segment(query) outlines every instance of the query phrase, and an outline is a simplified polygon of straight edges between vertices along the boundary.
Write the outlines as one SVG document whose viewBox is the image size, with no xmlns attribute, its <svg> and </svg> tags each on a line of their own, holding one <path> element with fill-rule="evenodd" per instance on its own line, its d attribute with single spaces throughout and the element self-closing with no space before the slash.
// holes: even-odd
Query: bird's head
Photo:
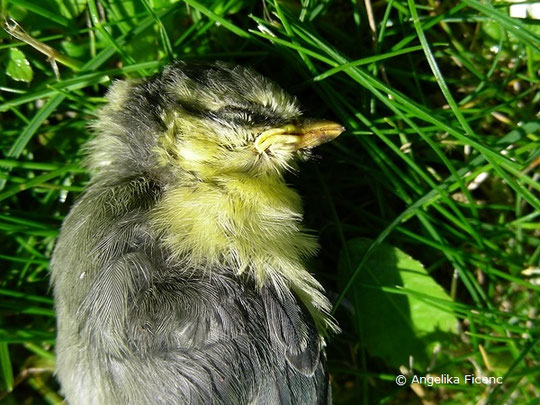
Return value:
<svg viewBox="0 0 540 405">
<path fill-rule="evenodd" d="M 273 83 L 251 69 L 239 66 L 232 67 L 222 63 L 207 65 L 188 64 L 177 62 L 166 67 L 162 73 L 151 78 L 140 81 L 117 82 L 109 93 L 109 104 L 104 110 L 97 125 L 101 135 L 92 143 L 91 165 L 103 169 L 118 162 L 124 170 L 133 173 L 138 171 L 190 175 L 200 180 L 208 180 L 218 176 L 243 173 L 252 176 L 284 172 L 298 159 L 309 154 L 309 150 L 338 136 L 344 129 L 341 125 L 328 121 L 303 118 L 296 99 Z"/>
</svg>

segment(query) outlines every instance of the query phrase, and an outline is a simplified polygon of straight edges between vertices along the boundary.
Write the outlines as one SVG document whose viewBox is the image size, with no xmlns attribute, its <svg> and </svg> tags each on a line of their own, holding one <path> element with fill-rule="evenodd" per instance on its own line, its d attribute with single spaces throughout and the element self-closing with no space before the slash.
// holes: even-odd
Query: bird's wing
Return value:
<svg viewBox="0 0 540 405">
<path fill-rule="evenodd" d="M 144 213 L 126 209 L 125 213 L 96 212 L 91 210 L 96 204 L 87 198 L 82 198 L 66 222 L 68 226 L 58 242 L 53 268 L 59 327 L 57 351 L 58 371 L 64 391 L 70 395 L 72 403 L 147 403 L 158 404 L 179 403 L 202 404 L 327 404 L 328 380 L 320 352 L 321 343 L 310 316 L 293 294 L 266 287 L 260 289 L 244 278 L 236 277 L 231 269 L 194 269 L 178 268 L 158 247 L 145 225 Z"/>
<path fill-rule="evenodd" d="M 272 337 L 282 344 L 284 348 L 284 353 L 290 365 L 299 372 L 308 376 L 313 374 L 320 361 L 321 343 L 320 338 L 313 321 L 306 308 L 304 308 L 299 300 L 295 299 L 294 295 L 288 291 L 281 291 L 279 295 L 273 288 L 264 288 L 262 292 L 265 305 L 265 310 Z"/>
<path fill-rule="evenodd" d="M 265 287 L 262 293 L 271 338 L 285 358 L 285 367 L 277 376 L 275 383 L 278 394 L 280 404 L 291 404 L 300 403 L 321 405 L 332 404 L 328 375 L 326 371 L 324 354 L 322 352 L 322 340 L 308 311 L 296 297 L 289 291 L 277 291 L 270 287 Z"/>
</svg>

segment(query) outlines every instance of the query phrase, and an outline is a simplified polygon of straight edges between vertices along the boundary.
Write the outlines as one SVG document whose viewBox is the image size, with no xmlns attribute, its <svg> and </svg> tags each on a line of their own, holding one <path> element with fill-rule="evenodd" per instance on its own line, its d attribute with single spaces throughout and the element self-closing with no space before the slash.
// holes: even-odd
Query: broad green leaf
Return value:
<svg viewBox="0 0 540 405">
<path fill-rule="evenodd" d="M 27 59 L 22 51 L 16 48 L 10 48 L 9 51 L 7 65 L 6 70 L 6 74 L 16 81 L 30 82 L 33 77 L 33 71 L 31 66 Z"/>
<path fill-rule="evenodd" d="M 357 330 L 365 347 L 372 356 L 380 357 L 393 366 L 397 367 L 409 364 L 409 357 L 412 356 L 416 365 L 425 366 L 436 343 L 448 338 L 448 334 L 456 333 L 457 319 L 451 311 L 452 301 L 444 290 L 427 272 L 421 263 L 397 248 L 384 243 L 374 249 L 352 287 L 350 296 L 354 301 Z M 346 280 L 354 271 L 371 242 L 369 239 L 359 238 L 347 242 L 348 258 L 343 251 L 340 260 L 340 271 Z"/>
</svg>

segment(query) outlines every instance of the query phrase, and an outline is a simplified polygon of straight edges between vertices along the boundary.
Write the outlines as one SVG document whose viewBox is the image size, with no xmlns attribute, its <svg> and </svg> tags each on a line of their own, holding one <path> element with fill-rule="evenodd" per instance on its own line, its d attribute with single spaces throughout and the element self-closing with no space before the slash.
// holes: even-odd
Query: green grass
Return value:
<svg viewBox="0 0 540 405">
<path fill-rule="evenodd" d="M 0 402 L 8 404 L 60 403 L 61 397 L 53 377 L 55 324 L 48 263 L 63 218 L 89 179 L 81 163 L 81 147 L 92 135 L 88 125 L 105 101 L 104 93 L 113 80 L 142 77 L 154 73 L 171 59 L 212 61 L 218 59 L 252 66 L 298 96 L 308 115 L 338 120 L 348 129 L 338 140 L 317 150 L 319 157 L 290 179 L 304 196 L 306 224 L 318 232 L 322 249 L 312 268 L 327 290 L 343 332 L 328 341 L 328 360 L 336 404 L 413 403 L 533 403 L 539 396 L 538 292 L 540 288 L 540 125 L 539 112 L 540 20 L 510 18 L 508 3 L 467 0 L 462 2 L 397 0 L 384 2 L 329 0 L 322 1 L 164 0 L 5 1 L 0 2 L 4 16 L 14 18 L 29 37 L 49 46 L 56 66 L 42 53 L 4 32 L 0 33 L 0 60 L 5 74 L 0 75 L 0 244 Z M 407 377 L 446 374 L 502 377 L 503 384 L 395 385 L 397 373 Z"/>
</svg>

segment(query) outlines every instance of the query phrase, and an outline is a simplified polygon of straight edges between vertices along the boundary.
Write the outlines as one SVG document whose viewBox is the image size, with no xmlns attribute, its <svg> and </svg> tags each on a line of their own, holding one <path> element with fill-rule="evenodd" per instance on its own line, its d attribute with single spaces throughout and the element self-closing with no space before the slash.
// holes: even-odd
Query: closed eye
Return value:
<svg viewBox="0 0 540 405">
<path fill-rule="evenodd" d="M 250 126 L 257 125 L 266 125 L 273 123 L 274 119 L 263 113 L 255 109 L 251 109 L 243 107 L 235 106 L 226 106 L 213 113 L 222 120 L 238 124 L 246 124 Z"/>
</svg>

